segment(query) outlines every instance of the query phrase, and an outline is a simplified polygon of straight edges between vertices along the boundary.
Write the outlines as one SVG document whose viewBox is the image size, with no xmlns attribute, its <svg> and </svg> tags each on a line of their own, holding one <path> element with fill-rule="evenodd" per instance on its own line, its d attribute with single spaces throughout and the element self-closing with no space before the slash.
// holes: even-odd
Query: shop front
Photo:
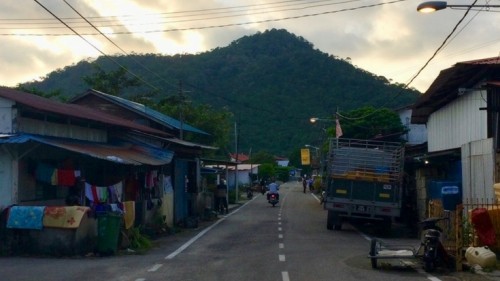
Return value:
<svg viewBox="0 0 500 281">
<path fill-rule="evenodd" d="M 173 171 L 172 160 L 174 155 L 172 151 L 143 144 L 131 143 L 102 143 L 27 134 L 14 134 L 0 137 L 2 163 L 0 167 L 0 174 L 9 176 L 1 177 L 1 202 L 2 217 L 9 233 L 13 235 L 8 239 L 10 250 L 28 253 L 61 254 L 82 254 L 97 249 L 99 239 L 109 239 L 106 235 L 102 238 L 101 227 L 99 223 L 107 225 L 109 231 L 116 232 L 107 216 L 111 214 L 120 216 L 119 227 L 128 228 L 140 225 L 146 225 L 159 216 L 173 220 L 173 192 L 172 177 Z"/>
</svg>

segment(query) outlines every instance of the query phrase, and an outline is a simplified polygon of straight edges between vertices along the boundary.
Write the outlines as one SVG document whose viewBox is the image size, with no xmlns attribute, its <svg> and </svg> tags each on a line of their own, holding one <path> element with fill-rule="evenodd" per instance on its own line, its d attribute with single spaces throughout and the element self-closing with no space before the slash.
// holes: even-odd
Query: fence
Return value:
<svg viewBox="0 0 500 281">
<path fill-rule="evenodd" d="M 462 263 L 464 259 L 464 253 L 467 247 L 472 247 L 483 246 L 475 231 L 474 227 L 471 222 L 471 211 L 477 208 L 484 208 L 488 210 L 496 235 L 496 245 L 489 247 L 496 252 L 500 252 L 500 203 L 495 199 L 466 199 L 462 204 L 458 205 L 454 211 L 445 211 L 440 200 L 433 200 L 429 201 L 429 217 L 445 217 L 449 219 L 442 221 L 438 224 L 443 230 L 442 242 L 447 252 L 455 258 L 456 262 L 456 270 L 462 271 Z"/>
</svg>

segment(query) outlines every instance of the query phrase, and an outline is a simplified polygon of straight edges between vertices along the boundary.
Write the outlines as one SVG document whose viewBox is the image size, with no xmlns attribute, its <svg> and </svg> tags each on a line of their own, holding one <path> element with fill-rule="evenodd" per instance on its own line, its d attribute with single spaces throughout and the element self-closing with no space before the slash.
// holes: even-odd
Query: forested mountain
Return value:
<svg viewBox="0 0 500 281">
<path fill-rule="evenodd" d="M 209 103 L 215 108 L 226 107 L 234 114 L 239 136 L 238 147 L 239 152 L 247 153 L 265 150 L 277 155 L 286 156 L 307 144 L 317 145 L 324 134 L 322 128 L 333 124 L 319 123 L 312 125 L 309 121 L 310 116 L 332 118 L 336 110 L 347 111 L 363 106 L 386 107 L 393 109 L 410 104 L 416 99 L 419 93 L 415 90 L 403 90 L 402 85 L 392 84 L 387 79 L 351 65 L 349 60 L 338 58 L 315 49 L 311 43 L 284 30 L 273 29 L 233 41 L 230 45 L 199 54 L 188 54 L 169 56 L 154 54 L 137 54 L 126 56 L 100 57 L 94 60 L 82 61 L 50 73 L 41 82 L 31 82 L 21 85 L 28 88 L 33 87 L 45 92 L 60 90 L 63 95 L 68 97 L 79 94 L 88 88 L 82 78 L 95 72 L 94 64 L 105 70 L 112 71 L 119 68 L 114 61 L 125 67 L 145 81 L 142 86 L 124 89 L 122 96 L 127 97 L 149 93 L 154 93 L 153 99 L 161 100 L 168 96 L 178 95 L 182 86 L 182 92 L 192 103 Z M 234 143 L 224 150 L 234 152 Z"/>
</svg>

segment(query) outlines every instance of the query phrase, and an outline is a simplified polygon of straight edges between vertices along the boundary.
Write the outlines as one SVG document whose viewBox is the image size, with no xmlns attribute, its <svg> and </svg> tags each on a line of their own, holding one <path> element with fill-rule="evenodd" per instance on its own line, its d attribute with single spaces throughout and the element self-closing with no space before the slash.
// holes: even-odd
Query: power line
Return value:
<svg viewBox="0 0 500 281">
<path fill-rule="evenodd" d="M 88 40 L 81 35 L 75 30 L 58 17 L 42 4 L 37 0 L 33 0 L 40 6 L 63 24 L 77 35 L 87 43 L 99 52 L 104 56 L 109 59 L 127 72 L 147 85 L 156 90 L 158 90 L 158 88 L 157 88 L 132 72 L 118 62 L 116 60 L 109 56 Z"/>
<path fill-rule="evenodd" d="M 129 54 L 122 48 L 113 41 L 107 36 L 100 31 L 94 24 L 89 21 L 71 5 L 65 0 L 63 0 L 71 9 L 83 19 L 91 26 L 97 31 L 112 44 L 120 50 L 125 54 L 128 55 L 133 61 L 139 65 L 144 69 L 154 75 L 161 80 L 172 86 L 175 86 L 170 83 L 170 82 L 166 80 L 158 74 L 147 67 L 132 56 L 129 56 Z M 157 90 L 157 89 L 158 88 L 154 87 L 153 88 Z"/>
<path fill-rule="evenodd" d="M 339 2 L 330 0 L 309 1 L 305 0 L 292 0 L 286 1 L 256 4 L 225 7 L 193 10 L 179 11 L 159 13 L 137 14 L 120 15 L 98 16 L 87 16 L 88 19 L 92 19 L 95 22 L 113 22 L 118 19 L 122 20 L 125 18 L 138 18 L 142 19 L 143 17 L 154 18 L 176 18 L 185 16 L 186 17 L 205 15 L 220 14 L 244 11 L 244 12 L 259 10 L 281 8 L 286 8 L 301 5 L 308 5 L 289 10 L 300 10 L 317 7 L 342 4 L 361 1 L 363 0 L 348 0 Z M 52 17 L 44 19 L 0 19 L 0 24 L 3 21 L 9 22 L 6 24 L 39 24 L 42 22 L 53 21 Z M 69 17 L 60 17 L 67 22 L 76 23 L 80 23 L 81 18 Z M 287 10 L 266 10 L 266 13 L 271 12 L 281 12 Z M 22 21 L 36 21 L 32 22 L 22 23 Z M 57 22 L 50 22 L 46 24 L 56 24 Z M 280 6 L 275 6 L 278 4 L 284 4 Z M 245 15 L 256 15 L 251 13 Z M 317 4 L 326 2 L 326 4 Z"/>
<path fill-rule="evenodd" d="M 476 4 L 477 0 L 474 1 L 469 7 L 462 17 L 457 23 L 452 30 L 446 37 L 444 40 L 431 56 L 417 72 L 404 86 L 393 98 L 385 103 L 386 105 L 390 101 L 392 101 L 403 93 L 403 90 L 407 89 L 410 84 L 415 80 L 428 65 L 446 45 L 448 41 L 455 32 L 460 24 L 461 24 L 468 14 L 472 7 Z M 337 115 L 342 118 L 350 120 L 357 120 L 366 118 L 376 113 L 377 111 L 371 113 L 364 116 L 354 118 L 350 118 L 346 116 L 344 116 L 337 112 Z"/>
<path fill-rule="evenodd" d="M 106 32 L 105 35 L 122 35 L 139 34 L 162 33 L 181 31 L 201 30 L 237 26 L 242 26 L 254 24 L 276 22 L 297 19 L 320 16 L 323 15 L 332 14 L 369 8 L 392 4 L 408 1 L 409 0 L 393 0 L 388 2 L 365 5 L 356 7 L 330 11 L 307 14 L 295 16 L 284 17 L 280 18 L 251 21 L 237 23 L 233 23 L 195 27 L 164 29 L 160 29 L 140 31 L 124 31 Z M 59 33 L 0 33 L 0 36 L 72 36 L 75 34 Z M 99 35 L 99 33 L 79 33 L 82 35 Z"/>
</svg>

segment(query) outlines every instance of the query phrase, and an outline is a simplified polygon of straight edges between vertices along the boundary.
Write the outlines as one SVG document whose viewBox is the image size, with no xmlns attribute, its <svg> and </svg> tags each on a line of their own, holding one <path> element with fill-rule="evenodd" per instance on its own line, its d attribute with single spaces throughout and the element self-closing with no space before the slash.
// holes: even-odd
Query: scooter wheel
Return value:
<svg viewBox="0 0 500 281">
<path fill-rule="evenodd" d="M 434 262 L 430 261 L 425 261 L 424 264 L 424 268 L 425 272 L 431 272 L 433 271 L 435 266 L 434 267 Z"/>
<path fill-rule="evenodd" d="M 370 245 L 370 253 L 369 253 L 371 257 L 371 265 L 373 269 L 377 269 L 378 267 L 377 258 L 374 257 L 377 255 L 377 241 L 376 239 L 372 239 Z"/>
</svg>

